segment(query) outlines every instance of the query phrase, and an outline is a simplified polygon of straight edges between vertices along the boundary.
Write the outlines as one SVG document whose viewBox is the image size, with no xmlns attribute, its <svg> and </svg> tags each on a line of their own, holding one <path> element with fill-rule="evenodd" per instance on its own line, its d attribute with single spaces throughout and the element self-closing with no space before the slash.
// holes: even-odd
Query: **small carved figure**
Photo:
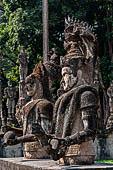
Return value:
<svg viewBox="0 0 113 170">
<path fill-rule="evenodd" d="M 107 128 L 109 128 L 113 127 L 113 79 L 112 81 L 109 88 L 108 87 L 107 94 L 109 98 L 109 103 L 110 115 L 108 119 L 107 126 Z"/>
<path fill-rule="evenodd" d="M 2 81 L 0 79 L 0 127 L 1 125 L 2 121 L 1 123 L 2 115 Z"/>
<path fill-rule="evenodd" d="M 7 100 L 8 115 L 9 118 L 13 118 L 11 117 L 14 116 L 15 108 L 15 103 L 16 89 L 12 86 L 12 82 L 10 79 L 8 82 L 8 87 L 4 89 L 4 95 L 6 96 Z"/>
<path fill-rule="evenodd" d="M 21 50 L 19 57 L 18 55 L 19 66 L 19 70 L 20 80 L 25 80 L 26 77 L 28 72 L 28 58 L 26 54 L 24 46 L 23 46 Z"/>
</svg>

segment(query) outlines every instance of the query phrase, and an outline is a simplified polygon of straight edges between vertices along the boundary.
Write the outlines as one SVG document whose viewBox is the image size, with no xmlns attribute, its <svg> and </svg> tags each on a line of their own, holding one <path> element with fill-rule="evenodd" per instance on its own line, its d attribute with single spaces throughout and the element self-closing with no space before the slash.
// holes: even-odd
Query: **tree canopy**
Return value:
<svg viewBox="0 0 113 170">
<path fill-rule="evenodd" d="M 30 62 L 29 67 L 29 73 L 33 70 L 34 64 L 38 62 L 41 58 L 42 54 L 42 25 L 43 27 L 42 20 L 42 0 L 22 0 L 24 1 L 18 0 L 1 0 L 0 5 L 0 52 L 3 56 L 3 60 L 2 65 L 0 62 L 0 67 L 2 67 L 2 75 L 4 87 L 7 78 L 12 79 L 16 84 L 18 81 L 18 62 L 17 58 L 21 48 L 21 46 L 25 46 L 27 54 L 29 57 Z M 64 38 L 64 23 L 65 17 L 69 16 L 73 16 L 80 20 L 86 21 L 87 22 L 94 27 L 94 30 L 97 35 L 99 44 L 99 56 L 101 60 L 100 64 L 102 72 L 102 76 L 106 87 L 108 87 L 109 83 L 113 78 L 113 35 L 113 1 L 111 0 L 68 0 L 49 0 L 49 47 L 51 48 L 55 47 L 61 56 L 65 54 L 63 46 Z"/>
</svg>

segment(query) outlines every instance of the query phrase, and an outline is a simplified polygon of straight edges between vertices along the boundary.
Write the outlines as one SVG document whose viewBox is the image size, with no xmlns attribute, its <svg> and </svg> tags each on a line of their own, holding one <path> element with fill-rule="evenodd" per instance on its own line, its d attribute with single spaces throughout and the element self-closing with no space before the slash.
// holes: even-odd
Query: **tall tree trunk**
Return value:
<svg viewBox="0 0 113 170">
<path fill-rule="evenodd" d="M 48 47 L 49 42 L 48 35 L 48 0 L 43 0 L 43 62 L 46 62 L 48 60 L 47 53 L 48 55 L 48 51 L 49 45 Z"/>
<path fill-rule="evenodd" d="M 108 46 L 109 50 L 108 48 L 109 52 L 109 55 L 112 62 L 113 62 L 113 50 L 112 46 L 113 46 L 112 42 L 109 38 L 108 41 Z M 106 10 L 106 14 L 107 18 L 110 18 L 112 14 L 111 15 L 110 9 L 110 5 L 109 0 L 106 0 L 106 6 L 107 6 Z M 107 33 L 110 33 L 112 30 L 112 24 L 109 22 L 107 22 Z"/>
</svg>

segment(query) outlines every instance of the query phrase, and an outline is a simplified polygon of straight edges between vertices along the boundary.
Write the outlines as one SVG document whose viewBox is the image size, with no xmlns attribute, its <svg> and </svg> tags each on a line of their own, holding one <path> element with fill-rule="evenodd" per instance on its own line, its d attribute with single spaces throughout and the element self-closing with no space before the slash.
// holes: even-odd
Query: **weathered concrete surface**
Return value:
<svg viewBox="0 0 113 170">
<path fill-rule="evenodd" d="M 0 158 L 0 170 L 96 170 L 94 169 L 99 170 L 105 170 L 105 169 L 109 170 L 113 170 L 113 164 L 99 164 L 84 166 L 80 165 L 72 166 L 60 166 L 57 164 L 59 163 L 52 160 L 30 160 L 23 158 Z"/>
</svg>

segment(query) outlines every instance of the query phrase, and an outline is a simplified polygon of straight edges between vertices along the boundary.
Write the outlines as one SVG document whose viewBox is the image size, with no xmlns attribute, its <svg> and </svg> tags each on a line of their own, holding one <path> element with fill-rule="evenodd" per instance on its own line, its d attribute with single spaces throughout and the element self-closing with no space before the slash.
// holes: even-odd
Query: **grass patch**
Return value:
<svg viewBox="0 0 113 170">
<path fill-rule="evenodd" d="M 104 163 L 113 164 L 113 160 L 96 160 L 96 163 Z"/>
</svg>

